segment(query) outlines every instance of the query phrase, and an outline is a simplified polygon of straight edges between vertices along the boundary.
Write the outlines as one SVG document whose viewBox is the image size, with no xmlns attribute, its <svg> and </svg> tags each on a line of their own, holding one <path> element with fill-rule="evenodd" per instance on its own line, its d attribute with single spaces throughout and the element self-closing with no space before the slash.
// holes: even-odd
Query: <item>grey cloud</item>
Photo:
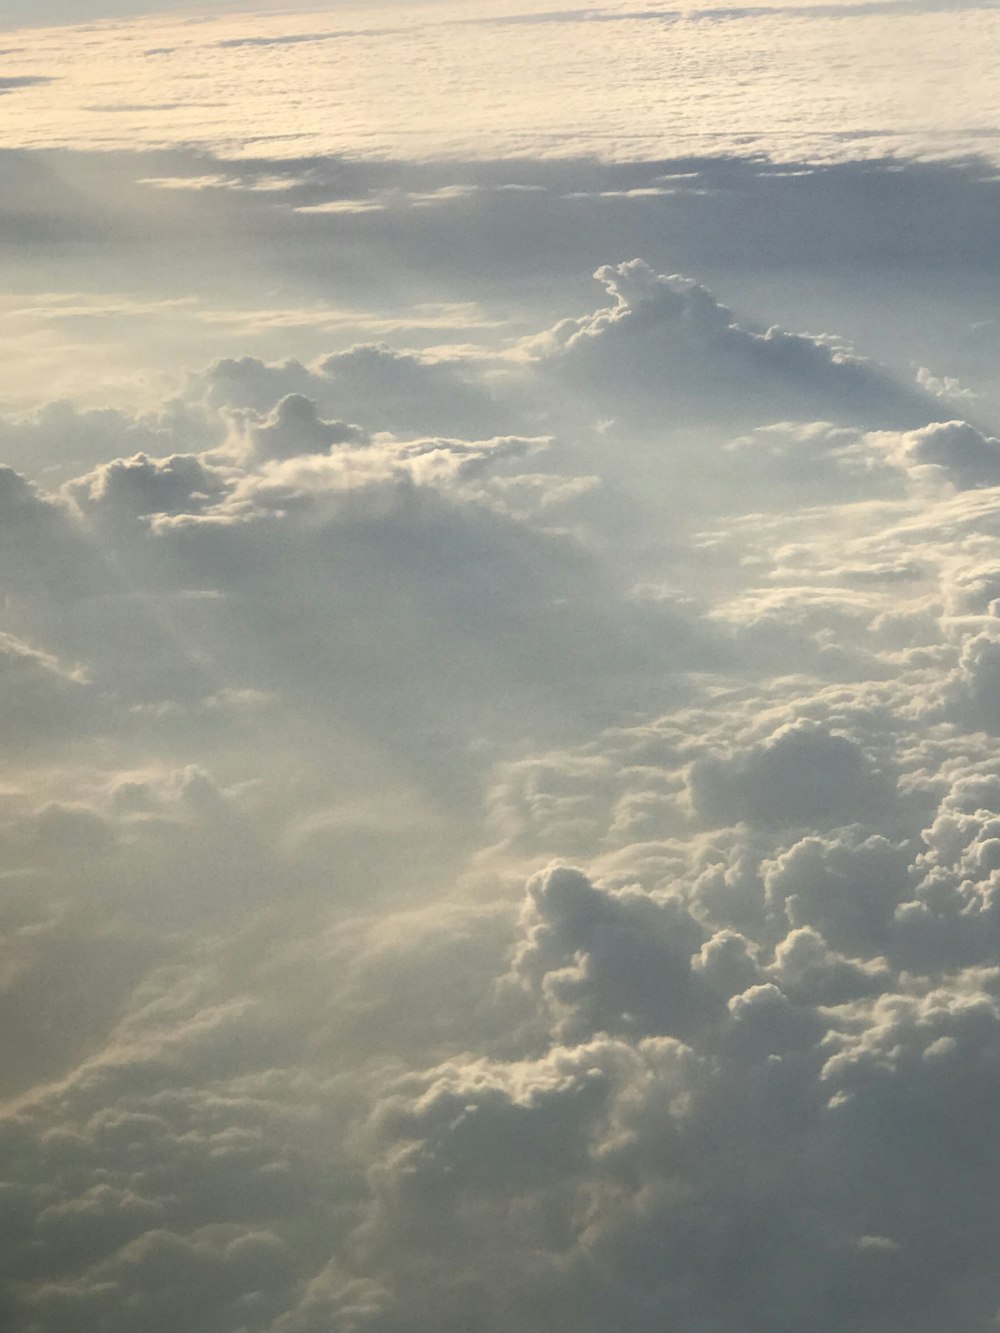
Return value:
<svg viewBox="0 0 1000 1333">
<path fill-rule="evenodd" d="M 526 941 L 515 953 L 512 976 L 531 990 L 551 1013 L 550 1027 L 563 1040 L 584 1040 L 598 1032 L 665 1033 L 682 1037 L 711 1011 L 714 997 L 700 982 L 706 972 L 693 972 L 690 959 L 703 940 L 701 930 L 679 902 L 657 901 L 642 893 L 607 893 L 596 887 L 580 872 L 558 867 L 533 879 L 528 885 L 528 906 L 522 921 Z"/>
<path fill-rule="evenodd" d="M 195 455 L 176 455 L 153 460 L 143 453 L 105 464 L 91 473 L 66 485 L 65 494 L 88 516 L 99 513 L 103 516 L 128 520 L 155 514 L 194 513 L 220 499 L 226 490 L 225 475 L 208 467 Z"/>
<path fill-rule="evenodd" d="M 8 76 L 0 77 L 0 95 L 18 90 L 22 88 L 43 85 L 54 81 L 49 76 L 25 75 L 20 76 Z"/>
<path fill-rule="evenodd" d="M 13 747 L 67 736 L 78 730 L 86 714 L 90 700 L 84 673 L 78 668 L 66 668 L 49 654 L 35 649 L 7 634 L 0 634 L 0 727 L 6 744 Z"/>
<path fill-rule="evenodd" d="M 1000 725 L 1000 639 L 988 631 L 968 637 L 963 644 L 959 661 L 942 686 L 943 703 L 948 712 L 967 728 L 996 734 Z"/>
<path fill-rule="evenodd" d="M 846 837 L 808 837 L 793 845 L 764 870 L 764 881 L 768 902 L 779 908 L 794 928 L 814 928 L 837 949 L 862 952 L 867 948 L 876 953 L 886 947 L 896 905 L 907 898 L 910 879 L 908 848 L 892 843 L 882 836 L 851 833 Z"/>
<path fill-rule="evenodd" d="M 89 1281 L 42 1286 L 32 1300 L 29 1312 L 42 1320 L 43 1327 L 59 1330 L 78 1327 L 80 1320 L 100 1320 L 107 1328 L 125 1328 L 137 1318 L 149 1329 L 171 1329 L 180 1319 L 193 1330 L 223 1326 L 265 1328 L 267 1319 L 281 1307 L 281 1288 L 290 1286 L 291 1265 L 286 1248 L 277 1237 L 267 1233 L 215 1231 L 183 1238 L 165 1230 L 150 1230 L 120 1250 L 115 1260 L 93 1271 Z"/>
<path fill-rule="evenodd" d="M 320 419 L 315 402 L 301 395 L 289 394 L 280 400 L 266 417 L 246 422 L 246 430 L 253 452 L 263 458 L 295 457 L 303 454 L 327 452 L 333 445 L 348 443 L 356 444 L 364 441 L 366 435 L 357 427 L 341 422 L 327 422 Z"/>
<path fill-rule="evenodd" d="M 698 813 L 709 823 L 755 822 L 808 827 L 853 823 L 875 814 L 888 797 L 886 782 L 854 739 L 814 724 L 803 723 L 778 729 L 771 737 L 747 751 L 724 757 L 707 757 L 693 764 L 689 778 L 691 798 Z"/>
<path fill-rule="evenodd" d="M 928 426 L 886 442 L 890 456 L 916 475 L 937 470 L 959 489 L 992 486 L 1000 483 L 1000 441 L 984 435 L 966 422 L 955 420 Z"/>
<path fill-rule="evenodd" d="M 10 468 L 4 466 L 0 471 L 0 503 L 4 520 L 0 533 L 5 561 L 4 588 L 6 596 L 29 600 L 40 595 L 57 596 L 70 594 L 88 586 L 88 563 L 86 546 L 66 507 Z"/>
<path fill-rule="evenodd" d="M 217 362 L 203 377 L 209 402 L 218 406 L 247 407 L 262 413 L 270 412 L 283 397 L 298 395 L 315 400 L 323 411 L 335 413 L 373 430 L 390 430 L 403 434 L 441 433 L 474 436 L 495 433 L 501 416 L 486 393 L 459 368 L 380 345 L 360 345 L 322 358 L 309 368 L 294 360 L 278 365 L 266 365 L 251 357 Z"/>
<path fill-rule="evenodd" d="M 836 339 L 789 333 L 774 325 L 762 334 L 747 328 L 703 286 L 688 277 L 657 275 L 645 261 L 637 259 L 616 266 L 606 265 L 595 273 L 615 302 L 610 307 L 577 320 L 566 320 L 526 344 L 528 351 L 569 375 L 587 378 L 611 402 L 637 396 L 640 407 L 660 403 L 664 412 L 690 412 L 693 397 L 702 413 L 712 401 L 721 413 L 769 412 L 770 416 L 800 415 L 807 403 L 836 420 L 853 424 L 896 421 L 919 423 L 941 416 L 935 400 L 894 381 L 887 373 L 860 358 Z"/>
<path fill-rule="evenodd" d="M 796 501 L 890 497 L 900 494 L 900 478 L 881 450 L 874 448 L 862 431 L 821 421 L 770 423 L 749 435 L 736 437 L 724 447 L 742 494 L 752 496 L 762 509 L 781 508 Z"/>
<path fill-rule="evenodd" d="M 112 408 L 79 410 L 68 400 L 53 401 L 34 411 L 0 417 L 0 445 L 6 463 L 48 487 L 115 458 L 144 452 L 153 456 L 213 447 L 222 441 L 224 429 L 175 402 L 166 403 L 158 413 L 134 416 Z"/>
<path fill-rule="evenodd" d="M 601 270 L 613 303 L 525 341 L 522 328 L 552 321 L 550 293 L 486 348 L 407 352 L 380 346 L 218 360 L 159 410 L 46 408 L 4 416 L 10 453 L 53 454 L 54 472 L 0 472 L 0 718 L 8 738 L 0 800 L 4 1028 L 1 1206 L 4 1322 L 18 1333 L 189 1329 L 194 1333 L 358 1333 L 580 1331 L 894 1333 L 987 1328 L 1000 1300 L 990 1249 L 998 1187 L 990 1112 L 997 1094 L 1000 789 L 996 771 L 998 535 L 991 436 L 974 425 L 929 422 L 940 406 L 829 339 L 757 330 L 700 286 L 635 264 Z M 623 183 L 611 168 L 565 167 L 598 187 Z M 575 287 L 557 308 L 587 308 Z"/>
</svg>

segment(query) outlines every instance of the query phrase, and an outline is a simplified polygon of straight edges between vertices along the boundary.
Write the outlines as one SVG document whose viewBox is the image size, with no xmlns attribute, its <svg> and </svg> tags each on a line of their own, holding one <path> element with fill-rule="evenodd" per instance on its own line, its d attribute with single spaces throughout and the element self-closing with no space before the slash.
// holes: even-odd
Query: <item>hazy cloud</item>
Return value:
<svg viewBox="0 0 1000 1333">
<path fill-rule="evenodd" d="M 16 1333 L 516 1333 L 800 1333 L 986 1333 L 1000 1308 L 994 1109 L 1000 1065 L 1000 470 L 991 328 L 997 293 L 991 8 L 886 3 L 684 11 L 662 4 L 554 9 L 530 0 L 471 14 L 389 1 L 378 8 L 177 17 L 21 32 L 10 65 L 0 165 L 5 263 L 0 425 L 0 1324 Z"/>
</svg>

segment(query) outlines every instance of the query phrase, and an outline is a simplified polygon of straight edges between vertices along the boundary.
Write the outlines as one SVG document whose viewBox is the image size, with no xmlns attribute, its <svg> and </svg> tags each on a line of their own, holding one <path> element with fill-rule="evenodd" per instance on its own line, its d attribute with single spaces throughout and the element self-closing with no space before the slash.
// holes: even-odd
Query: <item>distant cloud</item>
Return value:
<svg viewBox="0 0 1000 1333">
<path fill-rule="evenodd" d="M 341 153 L 399 159 L 442 157 L 487 160 L 516 156 L 650 160 L 687 154 L 764 153 L 777 160 L 855 160 L 903 153 L 931 160 L 977 152 L 995 156 L 994 132 L 977 128 L 997 121 L 995 83 L 987 53 L 994 43 L 995 9 L 986 5 L 962 6 L 963 39 L 954 34 L 954 6 L 898 4 L 749 6 L 680 12 L 667 2 L 621 10 L 593 4 L 563 9 L 495 3 L 473 17 L 447 4 L 423 10 L 387 5 L 383 23 L 351 24 L 343 10 L 311 6 L 301 13 L 204 15 L 200 23 L 150 16 L 103 27 L 102 41 L 116 48 L 114 99 L 131 108 L 174 100 L 157 89 L 183 71 L 186 103 L 153 119 L 137 110 L 121 114 L 113 142 L 121 148 L 191 145 L 241 154 L 297 158 Z M 65 27 L 32 39 L 55 76 L 74 70 L 48 97 L 44 116 L 6 117 L 0 141 L 6 147 L 85 147 L 91 132 L 86 106 L 108 104 L 109 81 L 90 47 L 87 27 Z M 928 123 L 926 108 L 941 85 L 957 90 Z M 302 98 L 311 115 L 289 119 L 288 108 Z M 522 74 L 516 89 L 507 76 L 514 57 Z M 649 104 L 649 79 L 657 80 L 660 99 Z M 103 6 L 109 15 L 132 7 Z M 675 62 L 685 77 L 669 76 Z M 267 60 L 266 78 L 255 67 Z M 270 58 L 280 48 L 280 68 Z"/>
</svg>

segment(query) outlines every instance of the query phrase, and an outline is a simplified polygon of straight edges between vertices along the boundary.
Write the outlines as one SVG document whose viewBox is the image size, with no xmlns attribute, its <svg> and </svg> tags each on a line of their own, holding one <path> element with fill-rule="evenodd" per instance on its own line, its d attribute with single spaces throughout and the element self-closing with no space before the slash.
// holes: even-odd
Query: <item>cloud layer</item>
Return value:
<svg viewBox="0 0 1000 1333">
<path fill-rule="evenodd" d="M 416 3 L 302 5 L 16 30 L 0 49 L 0 352 L 0 1325 L 14 1333 L 665 1333 L 989 1333 L 1000 1311 L 994 1114 L 1000 1069 L 1000 385 L 997 351 L 996 8 L 945 0 L 683 9 L 672 3 Z"/>
<path fill-rule="evenodd" d="M 470 17 L 466 7 L 434 4 L 312 6 L 302 12 L 166 19 L 21 33 L 13 73 L 54 79 L 44 90 L 25 87 L 6 106 L 0 142 L 7 147 L 161 148 L 190 144 L 231 155 L 298 158 L 331 153 L 408 159 L 595 156 L 611 160 L 646 160 L 688 154 L 763 153 L 775 160 L 847 160 L 902 152 L 927 157 L 980 151 L 995 156 L 996 91 L 990 54 L 996 42 L 996 12 L 990 5 L 814 4 L 688 9 L 673 2 L 586 4 L 559 11 L 545 0 L 492 1 Z"/>
<path fill-rule="evenodd" d="M 914 1333 L 990 1328 L 1000 1301 L 991 1247 L 998 1193 L 991 1117 L 1000 1059 L 997 880 L 1000 869 L 999 441 L 928 380 L 885 368 L 833 335 L 792 332 L 729 309 L 703 284 L 632 259 L 600 267 L 601 305 L 477 347 L 407 350 L 373 342 L 306 358 L 220 357 L 150 412 L 39 404 L 0 421 L 5 447 L 47 467 L 0 471 L 3 970 L 4 1323 L 19 1332 L 398 1333 L 526 1329 Z"/>
</svg>

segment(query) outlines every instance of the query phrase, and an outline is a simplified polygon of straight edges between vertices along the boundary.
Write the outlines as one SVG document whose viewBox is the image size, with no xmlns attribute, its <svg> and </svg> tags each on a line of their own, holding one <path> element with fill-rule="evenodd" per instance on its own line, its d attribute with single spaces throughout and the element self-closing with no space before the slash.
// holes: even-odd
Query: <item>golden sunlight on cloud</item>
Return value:
<svg viewBox="0 0 1000 1333">
<path fill-rule="evenodd" d="M 0 56 L 0 90 L 5 90 L 0 147 L 85 147 L 89 150 L 194 146 L 231 156 L 293 157 L 329 153 L 397 158 L 595 155 L 609 160 L 762 151 L 779 160 L 878 157 L 888 152 L 931 157 L 996 150 L 1000 100 L 993 59 L 1000 37 L 1000 17 L 995 9 L 873 3 L 698 8 L 672 0 L 555 10 L 546 0 L 488 0 L 472 14 L 465 4 L 322 7 L 305 12 L 151 19 L 18 33 L 17 47 Z"/>
</svg>

